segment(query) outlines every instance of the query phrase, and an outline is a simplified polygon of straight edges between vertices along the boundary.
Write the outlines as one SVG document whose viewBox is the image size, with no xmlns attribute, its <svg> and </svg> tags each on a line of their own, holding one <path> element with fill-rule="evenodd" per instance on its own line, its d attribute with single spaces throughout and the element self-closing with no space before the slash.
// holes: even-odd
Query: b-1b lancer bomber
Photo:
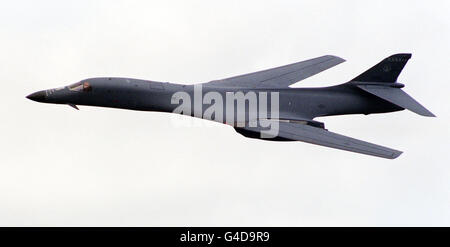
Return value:
<svg viewBox="0 0 450 247">
<path fill-rule="evenodd" d="M 36 92 L 26 97 L 32 100 L 45 103 L 66 104 L 78 109 L 77 105 L 97 106 L 147 111 L 168 112 L 182 114 L 215 121 L 233 126 L 236 131 L 246 137 L 274 141 L 300 141 L 358 153 L 391 159 L 396 158 L 403 152 L 389 148 L 337 134 L 325 129 L 324 123 L 314 120 L 317 117 L 350 114 L 365 114 L 393 112 L 407 109 L 420 115 L 434 117 L 434 115 L 401 89 L 405 86 L 396 80 L 407 62 L 411 58 L 411 54 L 394 54 L 348 82 L 334 86 L 315 88 L 289 88 L 290 85 L 344 62 L 341 58 L 329 55 L 261 71 L 209 82 L 190 85 L 176 84 L 126 78 L 91 78 L 64 87 Z"/>
</svg>

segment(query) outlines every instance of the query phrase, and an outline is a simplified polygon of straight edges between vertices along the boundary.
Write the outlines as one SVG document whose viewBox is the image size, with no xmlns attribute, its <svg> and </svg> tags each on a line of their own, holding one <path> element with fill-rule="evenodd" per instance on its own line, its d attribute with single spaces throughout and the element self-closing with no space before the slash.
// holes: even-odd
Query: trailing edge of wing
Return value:
<svg viewBox="0 0 450 247">
<path fill-rule="evenodd" d="M 345 60 L 336 56 L 327 55 L 324 56 L 283 66 L 274 68 L 251 73 L 219 80 L 213 81 L 203 84 L 207 86 L 232 87 L 257 88 L 273 87 L 271 88 L 283 88 L 314 75 L 339 64 L 345 61 Z"/>
<path fill-rule="evenodd" d="M 364 154 L 374 156 L 390 159 L 395 159 L 403 153 L 397 150 L 363 141 L 331 132 L 323 129 L 301 124 L 285 122 L 279 122 L 279 130 L 278 137 L 305 142 L 318 145 Z M 249 130 L 253 128 L 245 128 Z"/>
</svg>

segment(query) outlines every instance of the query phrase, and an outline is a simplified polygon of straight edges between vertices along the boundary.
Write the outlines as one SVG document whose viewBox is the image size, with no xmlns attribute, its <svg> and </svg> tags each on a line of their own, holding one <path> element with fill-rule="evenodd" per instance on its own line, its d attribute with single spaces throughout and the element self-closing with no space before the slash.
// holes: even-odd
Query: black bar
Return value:
<svg viewBox="0 0 450 247">
<path fill-rule="evenodd" d="M 0 228 L 0 236 L 2 240 L 11 239 L 15 244 L 25 241 L 66 244 L 102 244 L 108 243 L 121 244 L 139 243 L 140 246 L 151 246 L 156 243 L 161 243 L 167 246 L 232 246 L 236 247 L 255 246 L 280 246 L 284 244 L 291 244 L 288 246 L 306 246 L 346 244 L 362 246 L 369 244 L 386 245 L 399 244 L 403 245 L 407 242 L 430 245 L 433 241 L 446 241 L 450 235 L 450 228 L 306 228 L 278 227 L 162 227 L 141 228 L 137 227 L 88 228 L 78 227 L 59 228 L 51 227 L 49 228 Z"/>
</svg>

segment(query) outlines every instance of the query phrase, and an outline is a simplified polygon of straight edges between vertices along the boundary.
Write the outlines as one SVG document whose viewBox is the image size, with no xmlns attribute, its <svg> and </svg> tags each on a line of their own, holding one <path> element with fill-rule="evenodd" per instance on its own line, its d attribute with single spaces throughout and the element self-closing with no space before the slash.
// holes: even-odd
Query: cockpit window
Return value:
<svg viewBox="0 0 450 247">
<path fill-rule="evenodd" d="M 91 85 L 87 82 L 79 82 L 68 86 L 69 90 L 73 91 L 77 91 L 79 92 L 83 91 L 84 92 L 88 92 L 92 90 L 92 89 Z"/>
</svg>

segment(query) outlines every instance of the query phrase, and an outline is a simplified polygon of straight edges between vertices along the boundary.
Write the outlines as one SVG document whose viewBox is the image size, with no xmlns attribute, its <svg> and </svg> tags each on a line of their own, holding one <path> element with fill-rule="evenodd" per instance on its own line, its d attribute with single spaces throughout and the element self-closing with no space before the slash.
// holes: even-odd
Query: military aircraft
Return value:
<svg viewBox="0 0 450 247">
<path fill-rule="evenodd" d="M 279 67 L 210 82 L 188 85 L 124 78 L 90 78 L 64 87 L 40 91 L 30 94 L 26 98 L 39 102 L 61 104 L 66 104 L 78 109 L 77 105 L 108 107 L 136 110 L 179 113 L 232 125 L 236 131 L 246 137 L 275 141 L 299 141 L 374 156 L 391 159 L 396 158 L 403 152 L 389 148 L 337 134 L 325 129 L 324 123 L 314 120 L 317 117 L 350 114 L 365 114 L 393 112 L 407 109 L 420 115 L 434 117 L 434 115 L 401 89 L 405 86 L 396 80 L 407 62 L 411 58 L 411 54 L 395 54 L 385 59 L 350 81 L 334 86 L 314 88 L 289 88 L 290 85 L 344 62 L 345 60 L 336 56 L 328 55 Z M 270 125 L 277 126 L 272 134 L 262 135 Z M 251 100 L 259 101 L 256 108 L 252 106 Z M 272 107 L 266 112 L 260 110 L 266 110 L 269 103 Z M 235 98 L 230 97 L 232 103 L 228 102 L 230 94 Z M 180 101 L 184 107 L 180 111 Z M 188 108 L 194 108 L 193 112 Z M 226 98 L 227 102 L 222 101 Z"/>
</svg>

